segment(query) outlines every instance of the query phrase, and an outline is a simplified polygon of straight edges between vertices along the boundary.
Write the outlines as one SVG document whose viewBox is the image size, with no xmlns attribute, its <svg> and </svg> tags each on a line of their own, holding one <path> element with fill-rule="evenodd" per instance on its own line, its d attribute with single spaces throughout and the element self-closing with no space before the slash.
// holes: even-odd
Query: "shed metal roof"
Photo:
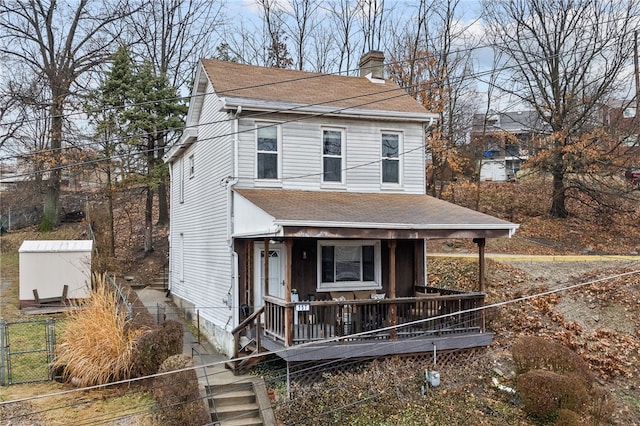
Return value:
<svg viewBox="0 0 640 426">
<path fill-rule="evenodd" d="M 84 252 L 91 251 L 93 246 L 93 240 L 24 240 L 19 250 L 19 253 L 34 252 Z"/>
</svg>

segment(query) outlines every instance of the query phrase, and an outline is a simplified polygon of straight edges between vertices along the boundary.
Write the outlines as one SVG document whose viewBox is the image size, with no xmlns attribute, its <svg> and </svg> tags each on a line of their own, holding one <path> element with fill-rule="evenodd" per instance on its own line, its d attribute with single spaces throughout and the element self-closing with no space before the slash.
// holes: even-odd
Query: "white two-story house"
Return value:
<svg viewBox="0 0 640 426">
<path fill-rule="evenodd" d="M 371 52 L 362 58 L 360 77 L 328 75 L 210 60 L 199 62 L 183 138 L 165 155 L 171 171 L 170 292 L 176 303 L 191 312 L 198 311 L 200 324 L 225 353 L 236 356 L 242 335 L 256 340 L 257 350 L 280 349 L 279 356 L 291 361 L 396 353 L 486 345 L 491 341 L 478 311 L 459 313 L 483 304 L 482 279 L 477 293 L 437 290 L 427 286 L 426 240 L 444 238 L 469 238 L 478 242 L 481 268 L 485 238 L 512 236 L 517 225 L 425 195 L 425 128 L 436 118 L 399 87 L 382 78 L 383 58 L 381 52 Z M 348 344 L 334 344 L 349 335 Z M 311 352 L 307 345 L 312 342 L 319 343 Z"/>
</svg>

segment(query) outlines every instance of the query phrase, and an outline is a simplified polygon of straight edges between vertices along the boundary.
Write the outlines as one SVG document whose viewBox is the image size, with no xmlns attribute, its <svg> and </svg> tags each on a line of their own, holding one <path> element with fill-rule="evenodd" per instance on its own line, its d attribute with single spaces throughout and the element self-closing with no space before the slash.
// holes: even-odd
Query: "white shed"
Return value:
<svg viewBox="0 0 640 426">
<path fill-rule="evenodd" d="M 65 284 L 67 288 L 67 299 L 78 299 L 90 297 L 91 275 L 91 261 L 93 242 L 89 240 L 25 240 L 19 250 L 19 261 L 20 283 L 19 299 L 21 307 L 35 304 L 35 297 L 34 290 L 36 290 L 40 300 L 62 298 Z"/>
</svg>

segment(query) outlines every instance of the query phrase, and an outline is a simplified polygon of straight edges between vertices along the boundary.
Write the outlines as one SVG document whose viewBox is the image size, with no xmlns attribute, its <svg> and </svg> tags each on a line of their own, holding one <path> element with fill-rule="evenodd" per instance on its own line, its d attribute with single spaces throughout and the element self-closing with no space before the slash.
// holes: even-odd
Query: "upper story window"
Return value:
<svg viewBox="0 0 640 426">
<path fill-rule="evenodd" d="M 394 132 L 384 132 L 381 136 L 382 175 L 382 184 L 400 184 L 400 173 L 401 169 L 400 164 L 401 137 L 400 133 Z"/>
<path fill-rule="evenodd" d="M 195 173 L 195 166 L 194 155 L 191 155 L 189 158 L 189 177 L 192 178 L 194 177 Z"/>
<path fill-rule="evenodd" d="M 278 125 L 265 123 L 263 124 L 257 124 L 256 134 L 257 159 L 256 157 L 257 168 L 256 173 L 257 179 L 279 179 L 280 161 L 280 133 Z"/>
<path fill-rule="evenodd" d="M 322 134 L 323 139 L 322 143 L 323 147 L 323 182 L 328 183 L 343 183 L 343 178 L 344 144 L 344 131 L 340 129 L 324 129 Z"/>
<path fill-rule="evenodd" d="M 184 203 L 185 184 L 185 180 L 184 178 L 185 174 L 184 167 L 184 158 L 180 156 L 178 163 L 177 172 L 178 170 L 179 176 L 179 199 L 180 203 Z"/>
<path fill-rule="evenodd" d="M 380 241 L 376 240 L 352 241 L 319 241 L 319 248 L 318 268 L 319 278 L 318 289 L 325 290 L 338 289 L 342 290 L 355 289 L 376 289 L 381 288 L 380 273 Z"/>
</svg>

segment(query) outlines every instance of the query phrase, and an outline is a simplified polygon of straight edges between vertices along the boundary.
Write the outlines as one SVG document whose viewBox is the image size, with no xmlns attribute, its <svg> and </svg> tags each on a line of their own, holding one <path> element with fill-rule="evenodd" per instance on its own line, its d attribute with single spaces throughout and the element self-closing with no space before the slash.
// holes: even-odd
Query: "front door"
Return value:
<svg viewBox="0 0 640 426">
<path fill-rule="evenodd" d="M 282 243 L 269 244 L 269 288 L 268 295 L 282 299 L 285 297 L 284 272 L 285 263 L 284 258 L 285 251 Z M 256 242 L 254 248 L 254 269 L 255 273 L 254 278 L 254 310 L 260 308 L 264 304 L 263 299 L 265 280 L 265 254 L 264 243 L 260 242 Z"/>
</svg>

